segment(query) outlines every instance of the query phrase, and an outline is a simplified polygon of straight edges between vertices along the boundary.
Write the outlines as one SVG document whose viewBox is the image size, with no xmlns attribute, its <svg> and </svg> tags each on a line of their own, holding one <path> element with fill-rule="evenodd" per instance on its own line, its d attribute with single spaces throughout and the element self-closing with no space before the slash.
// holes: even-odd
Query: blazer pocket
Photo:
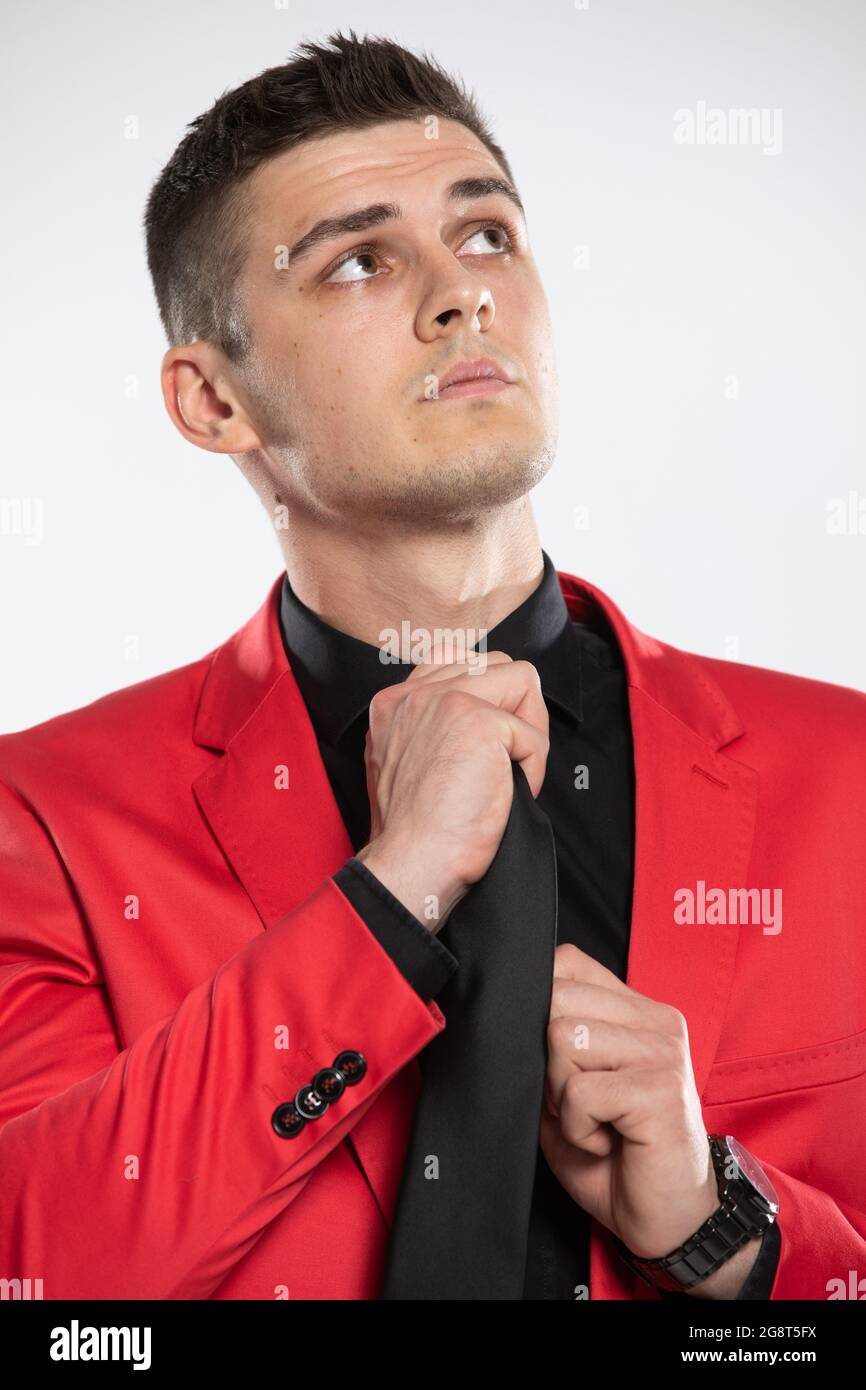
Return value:
<svg viewBox="0 0 866 1390">
<path fill-rule="evenodd" d="M 866 1028 L 846 1037 L 809 1048 L 718 1062 L 711 1068 L 702 1097 L 703 1105 L 724 1104 L 852 1079 L 866 1073 Z"/>
</svg>

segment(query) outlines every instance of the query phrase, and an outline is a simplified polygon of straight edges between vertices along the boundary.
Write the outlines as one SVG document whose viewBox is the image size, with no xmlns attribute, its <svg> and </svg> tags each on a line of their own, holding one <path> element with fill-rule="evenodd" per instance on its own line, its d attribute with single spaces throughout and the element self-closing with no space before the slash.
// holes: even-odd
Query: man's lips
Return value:
<svg viewBox="0 0 866 1390">
<path fill-rule="evenodd" d="M 425 400 L 445 399 L 471 395 L 490 394 L 503 390 L 513 383 L 508 372 L 492 359 L 486 357 L 460 361 L 438 380 L 436 396 L 425 396 Z"/>
</svg>

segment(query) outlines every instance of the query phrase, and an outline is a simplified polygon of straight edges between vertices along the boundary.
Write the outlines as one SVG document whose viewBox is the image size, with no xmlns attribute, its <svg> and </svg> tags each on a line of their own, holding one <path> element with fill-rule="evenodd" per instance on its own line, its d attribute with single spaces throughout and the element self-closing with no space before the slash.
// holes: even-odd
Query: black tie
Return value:
<svg viewBox="0 0 866 1390">
<path fill-rule="evenodd" d="M 416 1106 L 379 1299 L 518 1300 L 523 1298 L 529 1224 L 547 1060 L 547 1038 L 557 926 L 556 855 L 551 821 L 534 800 L 522 768 L 514 763 L 514 796 L 504 836 L 487 873 L 455 908 L 439 936 L 460 964 L 437 998 L 447 1021 L 444 1030 L 418 1055 L 424 1083 Z"/>
</svg>

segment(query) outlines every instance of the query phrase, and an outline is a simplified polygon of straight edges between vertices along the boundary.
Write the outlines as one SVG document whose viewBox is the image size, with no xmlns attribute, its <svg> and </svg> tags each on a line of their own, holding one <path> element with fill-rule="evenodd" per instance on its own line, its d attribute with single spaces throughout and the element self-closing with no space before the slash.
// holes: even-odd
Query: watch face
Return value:
<svg viewBox="0 0 866 1390">
<path fill-rule="evenodd" d="M 771 1210 L 779 1210 L 779 1197 L 771 1181 L 755 1158 L 732 1136 L 726 1136 L 725 1141 L 740 1170 L 743 1178 L 754 1187 L 759 1195 Z"/>
</svg>

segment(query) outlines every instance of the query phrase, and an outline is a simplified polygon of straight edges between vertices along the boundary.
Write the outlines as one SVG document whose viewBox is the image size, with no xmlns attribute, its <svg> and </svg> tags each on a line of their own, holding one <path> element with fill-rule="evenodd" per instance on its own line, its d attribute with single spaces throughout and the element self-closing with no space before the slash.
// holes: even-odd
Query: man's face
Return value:
<svg viewBox="0 0 866 1390">
<path fill-rule="evenodd" d="M 510 181 L 493 157 L 468 129 L 453 121 L 440 120 L 436 139 L 426 138 L 426 123 L 400 120 L 310 141 L 261 165 L 252 178 L 255 213 L 244 283 L 253 349 L 246 376 L 249 415 L 263 446 L 267 474 L 281 499 L 339 519 L 398 519 L 419 524 L 466 519 L 523 495 L 543 477 L 553 460 L 558 424 L 558 390 L 549 311 L 520 210 L 504 192 L 450 195 L 451 185 L 466 179 Z M 378 204 L 395 204 L 402 215 L 330 235 L 287 257 L 279 248 L 293 248 L 318 223 Z M 472 394 L 442 389 L 441 380 L 455 365 L 483 357 L 492 359 L 510 383 Z"/>
</svg>

